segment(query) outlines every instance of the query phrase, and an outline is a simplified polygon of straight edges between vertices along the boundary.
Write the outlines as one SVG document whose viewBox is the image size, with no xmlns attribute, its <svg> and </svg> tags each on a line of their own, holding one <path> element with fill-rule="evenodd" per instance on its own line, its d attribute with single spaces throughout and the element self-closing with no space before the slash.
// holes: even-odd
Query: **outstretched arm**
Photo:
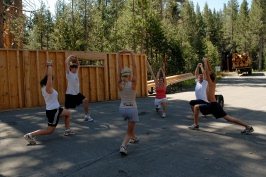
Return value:
<svg viewBox="0 0 266 177">
<path fill-rule="evenodd" d="M 47 71 L 46 75 L 47 75 L 46 92 L 50 94 L 52 94 L 53 90 L 52 83 L 53 82 L 52 79 L 52 61 L 48 61 L 50 62 L 47 61 L 47 70 L 45 71 Z"/>
<path fill-rule="evenodd" d="M 68 74 L 70 70 L 69 69 L 69 62 L 72 57 L 75 57 L 72 55 L 70 55 L 66 58 L 65 63 L 65 70 L 67 74 Z"/>
<path fill-rule="evenodd" d="M 211 81 L 210 77 L 210 73 L 211 69 L 209 68 L 210 66 L 209 61 L 206 57 L 204 60 L 205 69 L 205 73 L 204 71 L 205 75 L 207 81 Z"/>
<path fill-rule="evenodd" d="M 161 68 L 159 69 L 161 70 L 163 77 L 164 81 L 164 85 L 167 86 L 167 82 L 165 74 L 165 71 Z"/>
</svg>

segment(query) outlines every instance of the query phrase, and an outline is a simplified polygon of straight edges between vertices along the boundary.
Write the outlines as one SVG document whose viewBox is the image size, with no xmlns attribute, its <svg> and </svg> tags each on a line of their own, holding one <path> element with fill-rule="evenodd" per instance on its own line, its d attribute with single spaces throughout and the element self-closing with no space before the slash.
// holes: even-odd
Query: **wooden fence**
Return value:
<svg viewBox="0 0 266 177">
<path fill-rule="evenodd" d="M 26 108 L 43 106 L 45 105 L 43 97 L 41 93 L 40 81 L 43 77 L 45 73 L 46 62 L 48 59 L 53 61 L 54 88 L 58 91 L 59 103 L 63 106 L 65 98 L 65 94 L 67 87 L 67 82 L 65 74 L 65 69 L 64 65 L 66 57 L 71 54 L 75 55 L 82 60 L 90 60 L 101 64 L 99 65 L 94 65 L 82 66 L 79 71 L 80 85 L 80 91 L 88 98 L 90 102 L 113 100 L 119 99 L 118 90 L 116 85 L 117 81 L 117 71 L 118 65 L 116 59 L 116 53 L 83 52 L 75 51 L 55 51 L 33 50 L 24 50 L 0 49 L 0 110 L 5 110 L 21 108 Z M 137 82 L 137 97 L 143 97 L 147 96 L 147 78 L 146 55 L 142 54 L 136 54 L 136 62 L 138 75 Z M 132 68 L 131 55 L 125 53 L 122 57 L 122 65 L 127 66 Z"/>
</svg>

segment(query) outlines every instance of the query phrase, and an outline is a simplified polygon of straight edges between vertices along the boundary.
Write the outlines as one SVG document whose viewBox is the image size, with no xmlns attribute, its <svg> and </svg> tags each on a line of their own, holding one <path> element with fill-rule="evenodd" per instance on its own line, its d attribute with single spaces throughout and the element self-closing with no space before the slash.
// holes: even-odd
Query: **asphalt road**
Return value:
<svg viewBox="0 0 266 177">
<path fill-rule="evenodd" d="M 96 120 L 92 123 L 83 121 L 82 105 L 73 111 L 71 125 L 76 135 L 67 137 L 63 136 L 64 128 L 63 120 L 61 120 L 54 134 L 47 136 L 37 137 L 37 145 L 29 145 L 23 137 L 25 133 L 41 128 L 45 128 L 47 123 L 45 116 L 45 108 L 26 109 L 0 112 L 0 177 L 86 177 L 219 177 L 266 177 L 266 128 L 265 124 L 266 116 L 266 73 L 254 73 L 250 76 L 244 75 L 239 76 L 232 74 L 218 81 L 217 88 L 217 94 L 223 94 L 225 102 L 225 111 L 230 115 L 246 122 L 254 127 L 255 131 L 250 135 L 244 135 L 240 134 L 244 127 L 226 122 L 224 119 L 216 119 L 210 116 L 200 118 L 200 131 L 189 130 L 188 127 L 194 122 L 185 118 L 191 113 L 188 101 L 195 98 L 193 88 L 187 89 L 181 92 L 168 95 L 167 117 L 162 119 L 160 113 L 156 113 L 153 103 L 154 97 L 141 98 L 137 99 L 139 109 L 140 121 L 136 126 L 135 131 L 140 140 L 137 144 L 128 144 L 128 156 L 122 157 L 119 152 L 119 148 L 125 135 L 127 124 L 118 113 L 119 100 L 106 102 L 90 103 L 91 115 Z"/>
</svg>

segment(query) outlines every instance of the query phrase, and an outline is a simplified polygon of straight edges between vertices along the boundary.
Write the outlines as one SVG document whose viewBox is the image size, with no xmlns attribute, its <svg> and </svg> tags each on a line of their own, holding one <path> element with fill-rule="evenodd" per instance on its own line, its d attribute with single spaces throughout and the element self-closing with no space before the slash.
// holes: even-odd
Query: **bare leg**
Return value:
<svg viewBox="0 0 266 177">
<path fill-rule="evenodd" d="M 167 113 L 166 112 L 166 100 L 163 100 L 162 102 L 163 112 Z"/>
<path fill-rule="evenodd" d="M 37 130 L 33 132 L 29 133 L 29 135 L 30 133 L 32 137 L 44 135 L 48 135 L 53 133 L 56 127 L 48 126 L 47 129 Z"/>
<path fill-rule="evenodd" d="M 228 115 L 224 116 L 223 118 L 229 122 L 230 122 L 243 126 L 247 128 L 248 128 L 252 127 L 238 119 L 235 118 Z"/>
<path fill-rule="evenodd" d="M 68 129 L 70 128 L 70 124 L 71 112 L 68 110 L 64 109 L 59 116 L 60 117 L 64 117 L 65 119 L 64 120 L 65 124 L 65 128 Z"/>
<path fill-rule="evenodd" d="M 194 108 L 194 124 L 197 125 L 199 124 L 198 120 L 199 116 L 199 105 L 195 105 Z"/>
<path fill-rule="evenodd" d="M 134 131 L 135 123 L 135 122 L 128 122 L 128 125 L 127 134 L 124 139 L 122 145 L 123 146 L 125 147 L 129 141 L 131 137 L 135 137 Z"/>
<path fill-rule="evenodd" d="M 89 107 L 88 100 L 89 99 L 85 98 L 81 101 L 83 102 L 84 110 L 85 115 L 88 115 L 89 111 Z"/>
</svg>

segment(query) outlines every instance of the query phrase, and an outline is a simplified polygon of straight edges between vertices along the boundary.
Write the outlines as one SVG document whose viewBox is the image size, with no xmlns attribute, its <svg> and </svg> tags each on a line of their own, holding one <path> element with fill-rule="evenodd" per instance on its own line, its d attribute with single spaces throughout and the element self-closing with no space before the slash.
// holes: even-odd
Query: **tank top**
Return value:
<svg viewBox="0 0 266 177">
<path fill-rule="evenodd" d="M 162 87 L 156 87 L 156 97 L 157 99 L 161 99 L 166 98 L 166 87 L 164 86 Z"/>
<path fill-rule="evenodd" d="M 68 85 L 67 89 L 66 94 L 77 95 L 79 93 L 79 89 L 80 85 L 79 82 L 78 71 L 77 73 L 73 73 L 69 71 L 70 72 L 66 74 L 66 77 L 68 81 Z"/>
<path fill-rule="evenodd" d="M 42 90 L 42 94 L 44 98 L 46 105 L 46 110 L 51 110 L 56 109 L 60 107 L 60 105 L 58 101 L 58 93 L 57 91 L 53 89 L 53 90 L 52 94 L 47 93 L 46 91 L 46 87 L 45 86 L 40 90 Z"/>
<path fill-rule="evenodd" d="M 196 83 L 195 89 L 195 93 L 196 99 L 200 99 L 206 101 L 204 102 L 208 102 L 207 95 L 206 96 L 206 91 L 208 84 L 209 83 L 205 80 L 203 80 L 201 84 L 200 82 L 199 84 L 198 79 L 195 79 Z"/>
<path fill-rule="evenodd" d="M 119 91 L 121 99 L 120 109 L 121 108 L 137 108 L 136 99 L 136 90 L 133 90 L 132 87 L 132 83 L 131 81 L 129 82 L 125 82 L 122 86 L 122 91 Z"/>
</svg>

